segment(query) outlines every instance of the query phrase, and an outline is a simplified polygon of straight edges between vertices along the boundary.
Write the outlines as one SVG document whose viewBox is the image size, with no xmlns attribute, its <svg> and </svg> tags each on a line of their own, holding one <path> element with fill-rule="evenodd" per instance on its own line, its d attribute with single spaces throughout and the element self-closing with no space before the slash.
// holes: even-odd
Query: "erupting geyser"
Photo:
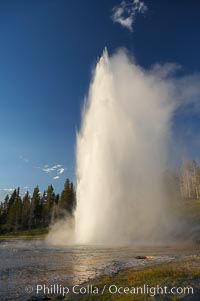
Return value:
<svg viewBox="0 0 200 301">
<path fill-rule="evenodd" d="M 76 224 L 76 239 L 78 243 L 93 244 L 100 243 L 105 244 L 120 243 L 127 243 L 158 240 L 162 238 L 166 230 L 166 220 L 164 184 L 163 179 L 167 159 L 170 134 L 170 128 L 171 118 L 174 107 L 172 100 L 174 88 L 170 81 L 165 78 L 161 72 L 145 71 L 134 63 L 122 49 L 110 58 L 105 50 L 96 67 L 83 114 L 82 126 L 77 138 L 77 197 Z"/>
</svg>

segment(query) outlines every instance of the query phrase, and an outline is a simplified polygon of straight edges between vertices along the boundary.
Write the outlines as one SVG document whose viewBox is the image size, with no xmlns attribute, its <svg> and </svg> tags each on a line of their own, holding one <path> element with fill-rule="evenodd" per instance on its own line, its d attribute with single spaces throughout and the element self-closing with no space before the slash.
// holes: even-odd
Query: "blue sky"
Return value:
<svg viewBox="0 0 200 301">
<path fill-rule="evenodd" d="M 182 0 L 164 1 L 153 0 L 144 1 L 148 9 L 143 13 L 136 12 L 132 26 L 132 30 L 113 20 L 113 8 L 120 5 L 122 1 L 92 0 L 79 1 L 53 0 L 0 0 L 0 136 L 1 140 L 0 155 L 0 198 L 7 193 L 6 189 L 11 189 L 18 186 L 31 191 L 38 184 L 43 191 L 51 182 L 58 193 L 62 189 L 66 176 L 74 181 L 76 130 L 80 127 L 81 110 L 84 97 L 87 93 L 92 69 L 106 45 L 110 54 L 120 47 L 126 47 L 135 57 L 138 63 L 146 69 L 155 63 L 175 62 L 181 65 L 185 74 L 194 74 L 200 72 L 200 62 L 199 58 L 200 48 L 200 20 L 199 16 L 200 2 L 196 0 L 186 1 Z M 199 156 L 200 142 L 199 137 L 200 123 L 198 110 L 186 110 L 175 115 L 173 127 L 175 136 L 180 137 L 187 155 L 198 160 Z"/>
</svg>

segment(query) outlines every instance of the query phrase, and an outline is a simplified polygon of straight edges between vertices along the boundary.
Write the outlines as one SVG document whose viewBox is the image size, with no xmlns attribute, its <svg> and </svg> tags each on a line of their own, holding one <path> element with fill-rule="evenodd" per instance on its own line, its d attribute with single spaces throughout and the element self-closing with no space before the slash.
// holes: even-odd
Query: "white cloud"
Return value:
<svg viewBox="0 0 200 301">
<path fill-rule="evenodd" d="M 13 188 L 2 188 L 4 189 L 0 189 L 0 191 L 9 192 L 11 192 L 15 189 Z"/>
<path fill-rule="evenodd" d="M 140 13 L 143 14 L 147 11 L 148 8 L 147 7 L 144 3 L 144 2 L 139 0 L 135 0 L 127 2 L 123 0 L 119 5 L 115 6 L 112 10 L 112 14 L 111 18 L 114 23 L 118 23 L 123 27 L 127 28 L 128 30 L 132 32 L 133 30 L 133 25 L 135 21 L 136 14 Z"/>
<path fill-rule="evenodd" d="M 54 175 L 53 179 L 56 180 L 60 178 L 60 175 L 64 173 L 65 169 L 62 164 L 57 164 L 50 166 L 47 164 L 42 167 L 39 168 L 44 172 L 48 174 L 51 173 L 55 174 Z"/>
<path fill-rule="evenodd" d="M 57 170 L 58 174 L 62 174 L 65 170 L 64 168 L 61 168 Z"/>
<path fill-rule="evenodd" d="M 54 170 L 54 168 L 50 167 L 46 167 L 42 168 L 43 171 L 47 173 L 48 173 Z"/>
<path fill-rule="evenodd" d="M 52 168 L 56 169 L 62 167 L 62 165 L 60 164 L 56 164 L 58 165 L 54 165 Z"/>
<path fill-rule="evenodd" d="M 57 170 L 61 169 L 62 165 L 60 164 L 56 164 L 58 165 L 55 165 L 51 167 L 47 166 L 49 165 L 44 165 L 44 167 L 42 169 L 43 171 L 48 173 L 56 170 L 59 171 Z"/>
</svg>

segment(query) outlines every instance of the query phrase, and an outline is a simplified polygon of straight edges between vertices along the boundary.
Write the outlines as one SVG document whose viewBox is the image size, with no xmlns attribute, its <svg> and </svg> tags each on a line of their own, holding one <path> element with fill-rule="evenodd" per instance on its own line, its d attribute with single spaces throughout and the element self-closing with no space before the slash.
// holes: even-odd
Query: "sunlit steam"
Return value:
<svg viewBox="0 0 200 301">
<path fill-rule="evenodd" d="M 168 200 L 170 187 L 166 190 L 165 175 L 169 157 L 173 162 L 169 149 L 177 150 L 177 145 L 172 147 L 171 131 L 174 111 L 179 108 L 183 108 L 191 104 L 195 111 L 199 108 L 198 101 L 200 96 L 199 75 L 176 77 L 175 73 L 182 68 L 176 64 L 154 65 L 151 69 L 145 70 L 138 66 L 124 49 L 109 57 L 107 51 L 105 50 L 96 67 L 85 104 L 82 119 L 81 129 L 77 135 L 76 166 L 77 188 L 77 208 L 75 214 L 75 228 L 74 220 L 69 217 L 53 226 L 48 237 L 48 242 L 55 244 L 135 244 L 164 243 L 168 241 L 176 241 L 177 237 L 185 237 L 186 229 L 190 228 L 183 217 L 179 220 L 170 206 L 173 202 L 171 194 Z M 189 236 L 193 237 L 193 229 L 190 229 Z M 181 156 L 180 148 L 178 155 Z"/>
<path fill-rule="evenodd" d="M 130 243 L 136 241 L 148 241 L 161 238 L 166 231 L 165 212 L 165 199 L 163 181 L 163 176 L 166 164 L 170 134 L 170 123 L 174 107 L 173 100 L 174 87 L 168 80 L 161 78 L 151 72 L 147 73 L 129 59 L 125 51 L 121 51 L 109 58 L 106 49 L 97 65 L 93 80 L 91 84 L 85 110 L 83 116 L 82 127 L 77 139 L 77 200 L 76 223 L 76 238 L 78 243 Z"/>
</svg>

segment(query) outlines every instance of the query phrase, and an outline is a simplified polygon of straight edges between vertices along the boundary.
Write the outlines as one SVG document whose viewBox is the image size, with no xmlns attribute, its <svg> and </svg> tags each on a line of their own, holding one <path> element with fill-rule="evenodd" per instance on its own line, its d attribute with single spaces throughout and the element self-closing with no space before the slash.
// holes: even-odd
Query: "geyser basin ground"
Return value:
<svg viewBox="0 0 200 301">
<path fill-rule="evenodd" d="M 121 269 L 133 266 L 142 266 L 159 262 L 170 261 L 174 258 L 181 258 L 189 254 L 199 254 L 199 246 L 195 246 L 151 247 L 136 247 L 132 246 L 126 247 L 114 247 L 76 246 L 62 248 L 50 247 L 46 245 L 44 240 L 20 240 L 10 239 L 10 240 L 0 240 L 0 252 L 1 256 L 0 265 L 0 300 L 10 300 L 25 301 L 30 299 L 30 295 L 25 293 L 25 288 L 28 284 L 34 287 L 38 284 L 61 284 L 68 286 L 78 284 L 105 274 L 110 275 L 114 274 Z M 153 255 L 152 259 L 146 260 L 134 259 L 138 255 Z"/>
<path fill-rule="evenodd" d="M 111 277 L 105 276 L 98 280 L 98 279 L 91 282 L 93 288 L 98 288 L 99 293 L 100 292 L 104 291 L 103 300 L 108 301 L 113 300 L 114 295 L 114 300 L 125 301 L 135 300 L 140 301 L 164 300 L 169 301 L 179 300 L 186 301 L 199 301 L 200 291 L 200 284 L 199 286 L 200 276 L 199 268 L 200 262 L 200 255 L 188 256 L 180 258 L 176 258 L 174 261 L 153 264 L 125 269 Z M 66 301 L 83 300 L 92 301 L 97 300 L 97 296 L 89 292 L 84 295 L 73 296 L 73 294 L 66 298 Z M 165 289 L 167 294 L 163 293 Z M 116 289 L 118 293 L 115 295 Z M 177 290 L 178 293 L 173 294 Z M 137 295 L 137 288 L 139 293 Z M 103 299 L 101 296 L 99 300 Z M 173 295 L 171 292 L 172 289 Z M 111 296 L 110 290 L 112 294 Z"/>
</svg>

